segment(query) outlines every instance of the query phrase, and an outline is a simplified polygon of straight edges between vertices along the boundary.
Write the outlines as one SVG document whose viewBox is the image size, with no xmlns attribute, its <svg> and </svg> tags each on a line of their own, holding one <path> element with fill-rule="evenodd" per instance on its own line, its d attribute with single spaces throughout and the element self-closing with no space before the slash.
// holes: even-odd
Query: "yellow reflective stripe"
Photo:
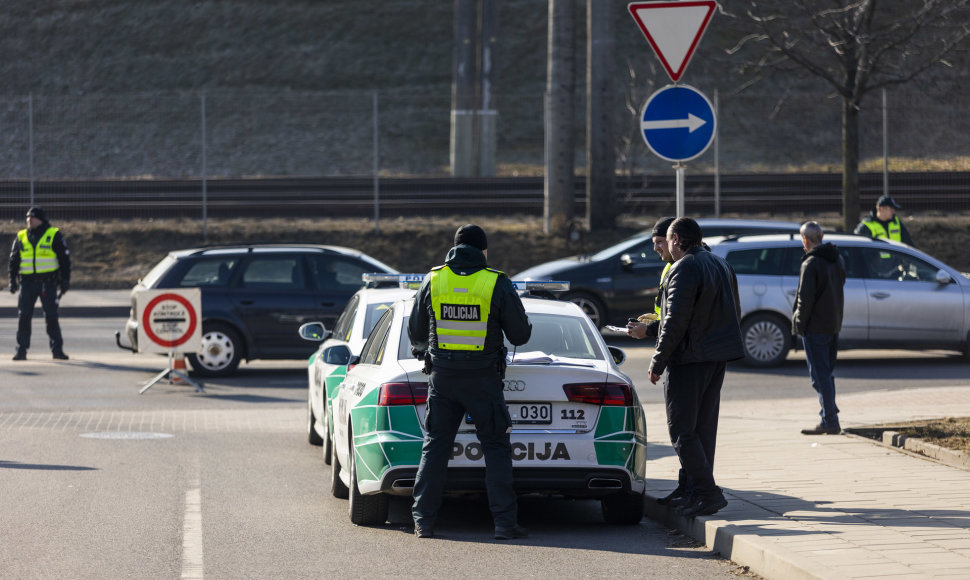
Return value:
<svg viewBox="0 0 970 580">
<path fill-rule="evenodd" d="M 452 344 L 484 347 L 485 336 L 472 336 L 452 335 L 440 336 L 439 334 L 439 347 L 444 347 L 442 346 Z"/>
<path fill-rule="evenodd" d="M 441 320 L 436 323 L 438 329 L 445 330 L 476 331 L 485 332 L 487 328 L 487 323 L 454 321 L 446 320 Z"/>
</svg>

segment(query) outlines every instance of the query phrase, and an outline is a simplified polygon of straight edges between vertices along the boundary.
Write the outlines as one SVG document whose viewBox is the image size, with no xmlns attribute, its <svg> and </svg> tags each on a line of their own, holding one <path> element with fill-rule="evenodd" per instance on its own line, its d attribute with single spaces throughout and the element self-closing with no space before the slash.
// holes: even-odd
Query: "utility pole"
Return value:
<svg viewBox="0 0 970 580">
<path fill-rule="evenodd" d="M 549 10 L 547 88 L 545 96 L 545 131 L 544 232 L 548 234 L 565 234 L 574 215 L 574 107 L 573 98 L 575 70 L 574 48 L 575 42 L 575 0 L 549 0 Z"/>
<path fill-rule="evenodd" d="M 450 147 L 450 162 L 453 176 L 460 177 L 474 176 L 475 172 L 475 138 L 474 123 L 476 107 L 477 14 L 477 0 L 455 0 L 455 14 L 454 18 L 455 42 L 452 96 Z"/>
<path fill-rule="evenodd" d="M 615 225 L 616 216 L 615 189 L 615 160 L 613 114 L 614 53 L 615 49 L 613 26 L 613 0 L 587 0 L 587 64 L 586 77 L 587 81 L 586 138 L 587 171 L 586 192 L 586 217 L 589 229 L 612 229 Z"/>
</svg>

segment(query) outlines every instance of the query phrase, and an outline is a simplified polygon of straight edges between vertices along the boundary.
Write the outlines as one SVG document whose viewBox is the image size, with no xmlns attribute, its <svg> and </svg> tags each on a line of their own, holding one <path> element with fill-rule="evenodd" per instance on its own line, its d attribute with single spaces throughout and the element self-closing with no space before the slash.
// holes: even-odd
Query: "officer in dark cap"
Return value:
<svg viewBox="0 0 970 580">
<path fill-rule="evenodd" d="M 887 194 L 879 197 L 873 210 L 870 210 L 869 215 L 862 220 L 853 232 L 858 235 L 863 235 L 874 239 L 883 238 L 903 242 L 915 248 L 915 244 L 905 226 L 896 214 L 896 210 L 903 208 L 896 203 L 892 197 Z"/>
<path fill-rule="evenodd" d="M 467 414 L 471 416 L 484 453 L 487 495 L 495 526 L 495 539 L 514 539 L 528 536 L 517 520 L 517 500 L 513 485 L 510 433 L 512 425 L 503 394 L 503 377 L 506 351 L 503 336 L 513 345 L 520 346 L 530 339 L 532 328 L 521 301 L 510 280 L 503 272 L 489 268 L 486 263 L 487 241 L 485 232 L 478 225 L 468 224 L 458 229 L 444 265 L 432 269 L 417 292 L 408 325 L 408 331 L 414 355 L 426 360 L 426 372 L 430 373 L 425 424 L 426 434 L 413 492 L 414 502 L 412 509 L 416 536 L 423 538 L 432 537 L 456 434 Z"/>
<path fill-rule="evenodd" d="M 667 231 L 676 218 L 670 216 L 657 219 L 651 233 L 654 250 L 666 264 L 660 275 L 657 294 L 655 298 L 653 311 L 640 316 L 637 321 L 629 320 L 627 327 L 628 334 L 637 338 L 651 337 L 656 339 L 659 328 L 659 319 L 661 312 L 661 298 L 664 289 L 666 276 L 674 261 L 667 246 Z"/>
<path fill-rule="evenodd" d="M 17 349 L 13 360 L 25 360 L 30 344 L 32 319 L 37 299 L 40 298 L 44 313 L 53 359 L 67 360 L 68 356 L 63 352 L 63 342 L 58 316 L 58 306 L 60 297 L 69 290 L 71 269 L 70 254 L 64 237 L 58 228 L 51 226 L 43 209 L 35 206 L 30 208 L 26 214 L 27 228 L 18 232 L 13 244 L 9 259 L 9 287 L 11 294 L 21 290 L 18 302 L 19 321 L 17 335 Z"/>
</svg>

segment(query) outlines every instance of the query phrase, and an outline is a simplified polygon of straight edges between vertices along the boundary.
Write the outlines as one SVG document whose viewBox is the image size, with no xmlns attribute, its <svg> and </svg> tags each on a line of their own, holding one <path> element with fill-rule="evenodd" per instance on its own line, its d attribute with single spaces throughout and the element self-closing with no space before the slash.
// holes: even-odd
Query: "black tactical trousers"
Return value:
<svg viewBox="0 0 970 580">
<path fill-rule="evenodd" d="M 443 370 L 435 368 L 429 378 L 429 390 L 425 422 L 426 434 L 413 492 L 414 498 L 412 513 L 416 527 L 433 530 L 446 480 L 447 466 L 452 454 L 456 435 L 465 418 L 467 410 L 476 426 L 476 434 L 484 453 L 487 493 L 495 527 L 510 528 L 517 524 L 517 500 L 513 485 L 512 462 L 509 429 L 511 421 L 504 399 L 502 379 L 496 369 L 492 368 L 471 371 Z"/>
<path fill-rule="evenodd" d="M 58 316 L 58 299 L 57 295 L 58 285 L 55 277 L 42 275 L 27 275 L 21 277 L 21 284 L 18 304 L 19 318 L 17 336 L 17 351 L 27 351 L 30 346 L 32 320 L 37 299 L 40 298 L 45 317 L 47 333 L 49 337 L 51 351 L 55 353 L 63 351 L 63 341 Z"/>
<path fill-rule="evenodd" d="M 665 397 L 668 427 L 671 443 L 681 462 L 681 483 L 686 483 L 690 492 L 698 497 L 715 496 L 720 492 L 715 483 L 713 472 L 719 412 L 720 394 L 726 367 L 726 362 L 701 362 L 669 366 L 665 386 Z"/>
</svg>

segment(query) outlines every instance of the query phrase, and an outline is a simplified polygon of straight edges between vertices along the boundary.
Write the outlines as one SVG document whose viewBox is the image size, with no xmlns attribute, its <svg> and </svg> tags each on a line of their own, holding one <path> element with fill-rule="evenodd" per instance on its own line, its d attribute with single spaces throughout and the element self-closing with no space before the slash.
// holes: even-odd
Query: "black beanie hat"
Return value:
<svg viewBox="0 0 970 580">
<path fill-rule="evenodd" d="M 42 208 L 37 206 L 33 206 L 26 212 L 26 217 L 34 217 L 43 221 L 47 220 L 45 212 Z"/>
<path fill-rule="evenodd" d="M 454 246 L 464 244 L 469 245 L 483 251 L 487 250 L 487 238 L 483 229 L 476 225 L 472 224 L 466 224 L 457 229 L 454 240 Z"/>
<path fill-rule="evenodd" d="M 675 219 L 674 217 L 665 217 L 658 219 L 653 228 L 651 235 L 651 237 L 658 236 L 666 238 L 668 229 Z"/>
</svg>

